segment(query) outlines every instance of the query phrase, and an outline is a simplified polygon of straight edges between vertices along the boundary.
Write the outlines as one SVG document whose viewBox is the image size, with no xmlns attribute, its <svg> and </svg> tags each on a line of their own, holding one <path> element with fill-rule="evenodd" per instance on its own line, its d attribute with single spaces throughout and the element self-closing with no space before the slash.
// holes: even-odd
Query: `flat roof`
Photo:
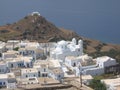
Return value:
<svg viewBox="0 0 120 90">
<path fill-rule="evenodd" d="M 9 51 L 2 53 L 5 54 L 16 54 L 20 52 L 17 51 L 9 50 Z"/>
<path fill-rule="evenodd" d="M 116 60 L 108 56 L 101 56 L 103 57 L 99 57 L 98 56 L 97 61 L 98 59 L 103 61 L 112 60 Z"/>
<path fill-rule="evenodd" d="M 50 71 L 51 72 L 55 73 L 53 74 L 58 74 L 63 73 L 62 69 L 60 68 L 51 68 Z"/>
<path fill-rule="evenodd" d="M 8 73 L 4 74 L 0 74 L 0 79 L 4 79 L 11 78 L 15 78 L 15 77 L 14 73 Z"/>
<path fill-rule="evenodd" d="M 66 58 L 70 60 L 76 60 L 78 58 L 75 56 L 67 56 Z"/>
<path fill-rule="evenodd" d="M 109 85 L 120 86 L 120 78 L 117 78 L 113 79 L 104 79 L 100 81 L 102 81 L 106 84 Z"/>
<path fill-rule="evenodd" d="M 24 73 L 37 73 L 38 72 L 37 69 L 33 68 L 27 68 L 25 69 L 21 69 L 21 73 L 23 74 Z"/>
</svg>

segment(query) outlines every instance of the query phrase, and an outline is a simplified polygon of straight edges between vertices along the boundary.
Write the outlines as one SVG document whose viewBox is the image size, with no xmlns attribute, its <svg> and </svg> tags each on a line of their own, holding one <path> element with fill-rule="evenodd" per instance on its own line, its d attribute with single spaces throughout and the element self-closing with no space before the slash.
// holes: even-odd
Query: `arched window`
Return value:
<svg viewBox="0 0 120 90">
<path fill-rule="evenodd" d="M 73 67 L 77 66 L 76 65 L 75 61 L 73 64 Z"/>
</svg>

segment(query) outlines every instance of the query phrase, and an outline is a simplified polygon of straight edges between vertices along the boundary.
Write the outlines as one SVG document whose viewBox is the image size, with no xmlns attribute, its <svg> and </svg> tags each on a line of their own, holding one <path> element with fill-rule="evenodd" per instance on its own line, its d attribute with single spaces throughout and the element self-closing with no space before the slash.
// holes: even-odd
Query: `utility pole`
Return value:
<svg viewBox="0 0 120 90">
<path fill-rule="evenodd" d="M 14 39 L 13 41 L 13 51 L 14 49 Z"/>
<path fill-rule="evenodd" d="M 80 89 L 82 86 L 82 75 L 81 68 L 81 64 L 79 62 L 79 71 L 80 77 L 79 75 L 80 79 Z"/>
</svg>

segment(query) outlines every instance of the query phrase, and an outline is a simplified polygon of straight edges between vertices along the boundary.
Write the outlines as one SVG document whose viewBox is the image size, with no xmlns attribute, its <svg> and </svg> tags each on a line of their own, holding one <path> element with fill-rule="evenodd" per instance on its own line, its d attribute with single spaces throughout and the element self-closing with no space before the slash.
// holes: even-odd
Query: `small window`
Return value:
<svg viewBox="0 0 120 90">
<path fill-rule="evenodd" d="M 57 76 L 60 78 L 61 76 L 62 75 Z"/>
<path fill-rule="evenodd" d="M 13 68 L 13 64 L 11 64 L 11 68 Z"/>
<path fill-rule="evenodd" d="M 5 82 L 3 82 L 3 85 L 5 85 Z"/>
<path fill-rule="evenodd" d="M 74 61 L 73 67 L 77 66 L 76 65 L 76 63 Z"/>
<path fill-rule="evenodd" d="M 28 75 L 25 76 L 28 77 Z"/>
<path fill-rule="evenodd" d="M 46 69 L 44 67 L 44 72 L 46 72 Z"/>
</svg>

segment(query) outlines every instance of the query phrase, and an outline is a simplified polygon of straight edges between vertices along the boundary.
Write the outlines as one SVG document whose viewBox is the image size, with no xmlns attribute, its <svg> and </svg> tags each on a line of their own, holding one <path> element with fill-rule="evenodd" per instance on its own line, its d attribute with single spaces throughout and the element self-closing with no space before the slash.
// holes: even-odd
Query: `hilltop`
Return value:
<svg viewBox="0 0 120 90">
<path fill-rule="evenodd" d="M 57 27 L 52 23 L 48 21 L 42 16 L 38 14 L 34 13 L 36 14 L 31 14 L 26 16 L 17 22 L 16 22 L 12 24 L 8 24 L 3 26 L 0 26 L 0 40 L 2 41 L 6 41 L 12 39 L 16 39 L 22 40 L 26 39 L 31 40 L 31 41 L 36 40 L 40 42 L 56 42 L 63 39 L 66 40 L 71 40 L 73 37 L 77 39 L 83 39 L 84 41 L 84 52 L 95 57 L 103 55 L 107 55 L 117 59 L 120 60 L 120 45 L 109 44 L 101 42 L 97 40 L 93 40 L 88 38 L 83 37 L 70 30 L 67 30 L 63 28 L 59 28 Z"/>
<path fill-rule="evenodd" d="M 36 40 L 40 42 L 48 42 L 57 41 L 62 39 L 67 40 L 69 39 L 70 40 L 73 38 L 71 37 L 79 38 L 79 36 L 75 33 L 71 31 L 70 31 L 67 33 L 62 30 L 61 30 L 55 26 L 55 25 L 48 21 L 42 16 L 40 16 L 36 14 L 32 15 L 30 15 L 26 16 L 22 19 L 15 23 L 3 26 L 0 27 L 0 33 L 1 35 L 0 40 L 7 41 L 5 40 L 12 39 L 18 39 L 22 40 L 25 39 L 32 40 Z"/>
</svg>

